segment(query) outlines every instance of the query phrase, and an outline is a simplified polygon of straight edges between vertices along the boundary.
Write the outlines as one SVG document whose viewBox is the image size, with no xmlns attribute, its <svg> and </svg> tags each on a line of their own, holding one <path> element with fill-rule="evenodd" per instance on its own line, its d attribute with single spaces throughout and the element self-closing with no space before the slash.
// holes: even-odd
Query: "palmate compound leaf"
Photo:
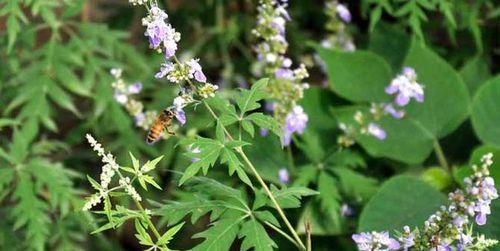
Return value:
<svg viewBox="0 0 500 251">
<path fill-rule="evenodd" d="M 45 244 L 48 240 L 50 235 L 51 220 L 45 212 L 48 208 L 47 204 L 37 196 L 32 178 L 28 173 L 22 172 L 19 175 L 19 181 L 14 192 L 13 197 L 17 202 L 12 211 L 12 216 L 15 220 L 14 227 L 13 229 L 16 230 L 25 227 L 26 238 L 27 240 L 26 244 L 32 249 L 41 251 L 45 249 Z"/>
<path fill-rule="evenodd" d="M 157 210 L 154 211 L 155 215 L 159 215 L 163 217 L 161 222 L 167 222 L 172 226 L 190 215 L 193 224 L 203 216 L 209 214 L 211 224 L 206 230 L 193 236 L 193 238 L 202 238 L 205 240 L 191 250 L 228 250 L 237 237 L 244 238 L 242 246 L 246 250 L 252 247 L 257 251 L 262 250 L 273 250 L 269 247 L 275 247 L 262 224 L 268 222 L 279 227 L 279 222 L 269 211 L 257 210 L 258 208 L 251 210 L 246 199 L 241 191 L 228 186 L 210 178 L 200 177 L 195 177 L 186 183 L 186 188 L 192 189 L 191 194 L 198 194 L 189 201 L 173 202 L 169 202 L 163 205 Z M 259 237 L 259 241 L 254 240 Z"/>
<path fill-rule="evenodd" d="M 192 149 L 197 149 L 200 151 L 194 152 L 188 152 L 186 155 L 194 160 L 186 169 L 179 182 L 180 186 L 198 173 L 201 169 L 206 176 L 209 168 L 213 167 L 218 159 L 221 164 L 227 163 L 230 176 L 236 172 L 240 180 L 252 187 L 253 186 L 249 178 L 243 169 L 243 165 L 235 152 L 235 148 L 247 145 L 248 143 L 236 140 L 230 141 L 225 141 L 223 135 L 219 135 L 217 140 L 207 138 L 187 139 L 181 141 L 181 144 L 187 146 Z M 223 134 L 222 129 L 217 129 L 217 134 Z M 217 128 L 220 124 L 219 122 Z"/>
<path fill-rule="evenodd" d="M 425 220 L 447 202 L 446 196 L 419 179 L 411 176 L 395 176 L 384 183 L 377 193 L 371 199 L 364 208 L 361 214 L 359 222 L 358 232 L 402 230 L 406 224 L 411 228 L 422 226 Z"/>
</svg>

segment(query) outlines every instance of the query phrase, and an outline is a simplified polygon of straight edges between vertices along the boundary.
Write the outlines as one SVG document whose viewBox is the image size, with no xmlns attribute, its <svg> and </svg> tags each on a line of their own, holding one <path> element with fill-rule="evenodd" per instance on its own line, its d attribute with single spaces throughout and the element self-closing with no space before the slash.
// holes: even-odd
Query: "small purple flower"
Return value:
<svg viewBox="0 0 500 251">
<path fill-rule="evenodd" d="M 206 77 L 202 71 L 202 68 L 199 63 L 198 64 L 199 59 L 192 59 L 186 63 L 189 67 L 190 68 L 189 71 L 190 75 L 194 76 L 194 77 L 197 81 L 202 83 L 206 83 Z"/>
<path fill-rule="evenodd" d="M 146 118 L 145 114 L 142 112 L 141 112 L 137 114 L 134 119 L 135 121 L 136 126 L 141 126 L 144 122 Z"/>
<path fill-rule="evenodd" d="M 398 119 L 400 119 L 404 117 L 405 113 L 403 110 L 398 110 L 390 103 L 385 105 L 383 109 L 385 114 L 390 114 L 393 118 Z"/>
<path fill-rule="evenodd" d="M 304 131 L 306 127 L 308 120 L 308 116 L 304 112 L 302 107 L 300 106 L 295 106 L 290 113 L 286 116 L 285 123 L 283 130 L 284 131 L 283 140 L 283 145 L 286 146 L 290 145 L 291 141 L 292 134 L 295 133 L 302 134 Z"/>
<path fill-rule="evenodd" d="M 289 181 L 289 173 L 287 169 L 285 168 L 280 168 L 278 174 L 280 182 L 285 183 L 283 184 L 287 184 Z"/>
<path fill-rule="evenodd" d="M 159 72 L 155 74 L 155 78 L 158 79 L 160 79 L 164 77 L 172 71 L 174 70 L 174 64 L 172 62 L 169 62 L 161 64 L 161 67 Z"/>
<path fill-rule="evenodd" d="M 188 147 L 188 151 L 195 154 L 201 153 L 200 147 L 199 149 L 198 147 L 192 148 L 192 145 L 191 145 L 189 146 Z M 194 163 L 199 161 L 200 159 L 201 158 L 194 157 L 192 159 L 191 157 L 191 162 Z"/>
<path fill-rule="evenodd" d="M 409 67 L 405 67 L 403 71 L 404 71 L 402 75 L 398 75 L 396 78 L 391 81 L 390 85 L 385 88 L 385 92 L 391 95 L 395 94 L 396 96 L 395 103 L 400 106 L 406 106 L 413 97 L 419 103 L 424 102 L 424 91 L 422 85 L 416 82 L 416 74 L 414 70 Z"/>
<path fill-rule="evenodd" d="M 129 86 L 128 87 L 128 93 L 131 94 L 136 94 L 140 93 L 140 90 L 141 92 L 143 86 L 142 83 L 138 82 L 137 82 Z"/>
<path fill-rule="evenodd" d="M 166 59 L 168 59 L 173 56 L 174 56 L 176 51 L 177 51 L 177 42 L 173 39 L 167 39 L 169 40 L 164 40 L 164 50 Z"/>
<path fill-rule="evenodd" d="M 294 80 L 294 72 L 292 70 L 285 68 L 278 68 L 275 72 L 275 76 L 280 79 Z"/>
<path fill-rule="evenodd" d="M 408 226 L 404 226 L 404 236 L 400 238 L 400 240 L 403 246 L 403 250 L 406 251 L 408 251 L 410 247 L 414 246 L 415 244 L 415 240 L 414 242 L 415 237 L 415 233 L 410 231 L 410 229 Z"/>
<path fill-rule="evenodd" d="M 373 123 L 369 123 L 369 124 L 367 128 L 367 133 L 375 137 L 380 140 L 384 140 L 386 137 L 386 132 L 377 124 Z"/>
<path fill-rule="evenodd" d="M 275 103 L 273 102 L 265 102 L 264 107 L 265 110 L 269 112 L 273 112 L 275 108 Z"/>
<path fill-rule="evenodd" d="M 352 238 L 356 243 L 360 251 L 369 251 L 380 250 L 378 251 L 385 250 L 396 250 L 400 249 L 400 244 L 397 240 L 390 237 L 388 232 L 382 232 L 380 233 L 376 232 L 367 233 L 353 234 Z M 378 249 L 374 249 L 374 247 L 378 247 Z"/>
<path fill-rule="evenodd" d="M 186 123 L 186 117 L 185 113 L 182 109 L 180 110 L 176 110 L 175 113 L 175 117 L 179 122 L 182 126 L 183 125 Z"/>
<path fill-rule="evenodd" d="M 117 102 L 121 104 L 125 104 L 128 100 L 128 98 L 127 94 L 123 93 L 119 91 L 116 91 L 114 95 L 114 98 Z"/>
<path fill-rule="evenodd" d="M 269 131 L 269 130 L 264 128 L 260 128 L 259 133 L 261 137 L 266 137 L 268 135 Z"/>
<path fill-rule="evenodd" d="M 149 39 L 149 41 L 151 48 L 158 48 L 162 42 L 166 39 L 168 26 L 163 20 L 155 20 L 149 23 L 148 23 L 145 34 Z"/>
<path fill-rule="evenodd" d="M 341 215 L 344 217 L 349 217 L 354 215 L 354 209 L 347 204 L 345 203 L 344 202 L 341 206 Z"/>
<path fill-rule="evenodd" d="M 183 125 L 186 123 L 186 116 L 184 110 L 183 112 L 183 107 L 186 105 L 185 102 L 184 98 L 180 96 L 179 96 L 175 98 L 173 102 L 174 112 L 176 118 L 182 126 Z"/>
<path fill-rule="evenodd" d="M 342 4 L 338 4 L 336 7 L 336 9 L 337 13 L 342 20 L 347 23 L 349 23 L 351 20 L 351 14 L 347 7 L 346 6 Z"/>
</svg>

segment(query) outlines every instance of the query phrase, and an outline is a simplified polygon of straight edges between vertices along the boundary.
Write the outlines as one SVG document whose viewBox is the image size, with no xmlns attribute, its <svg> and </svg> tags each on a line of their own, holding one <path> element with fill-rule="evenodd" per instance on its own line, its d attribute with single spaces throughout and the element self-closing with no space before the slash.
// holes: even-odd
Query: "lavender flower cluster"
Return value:
<svg viewBox="0 0 500 251">
<path fill-rule="evenodd" d="M 337 49 L 345 51 L 354 51 L 356 48 L 354 44 L 353 40 L 347 29 L 347 24 L 351 22 L 352 17 L 350 12 L 346 5 L 342 4 L 335 0 L 326 2 L 325 7 L 325 12 L 328 18 L 328 20 L 325 27 L 329 34 L 323 41 L 322 39 L 321 45 L 326 48 Z"/>
<path fill-rule="evenodd" d="M 344 147 L 348 147 L 354 144 L 356 136 L 360 133 L 370 135 L 380 140 L 384 140 L 388 135 L 385 131 L 377 122 L 385 116 L 390 116 L 395 119 L 402 119 L 406 113 L 404 107 L 408 105 L 412 99 L 419 103 L 424 102 L 424 86 L 417 82 L 417 75 L 414 69 L 408 67 L 404 67 L 401 74 L 397 75 L 385 89 L 385 92 L 390 95 L 394 96 L 394 101 L 387 103 L 372 103 L 369 112 L 369 116 L 358 110 L 353 117 L 356 122 L 356 125 L 350 125 L 340 122 L 339 127 L 344 133 L 338 138 L 338 143 Z"/>
<path fill-rule="evenodd" d="M 306 67 L 302 64 L 296 69 L 291 68 L 293 63 L 291 59 L 285 56 L 288 47 L 288 43 L 285 36 L 286 27 L 286 22 L 292 20 L 286 9 L 288 5 L 286 0 L 281 1 L 275 0 L 261 0 L 258 8 L 257 27 L 251 32 L 262 41 L 256 46 L 255 50 L 257 54 L 258 63 L 264 68 L 264 74 L 270 77 L 269 91 L 273 102 L 272 111 L 275 117 L 283 126 L 283 145 L 286 146 L 290 144 L 293 133 L 302 134 L 307 124 L 308 117 L 303 108 L 296 103 L 303 97 L 303 91 L 308 88 L 308 84 L 301 82 L 309 76 Z M 255 74 L 262 75 L 262 72 Z"/>
<path fill-rule="evenodd" d="M 176 54 L 181 36 L 172 26 L 168 21 L 168 14 L 158 6 L 156 2 L 140 0 L 128 0 L 133 5 L 140 5 L 145 7 L 147 11 L 147 16 L 142 19 L 142 25 L 146 27 L 144 35 L 148 38 L 150 48 L 160 53 L 164 54 L 164 62 L 161 64 L 159 72 L 155 73 L 155 78 L 159 79 L 166 78 L 167 80 L 180 86 L 180 93 L 174 100 L 170 107 L 174 112 L 176 118 L 181 125 L 186 124 L 186 117 L 183 108 L 191 104 L 196 103 L 205 98 L 213 97 L 219 86 L 208 83 L 198 59 L 191 58 L 181 61 L 177 58 Z M 129 89 L 134 87 L 125 87 L 120 77 L 122 72 L 115 77 L 116 81 L 113 85 L 115 88 L 116 93 L 115 97 L 117 101 L 125 105 L 127 109 L 136 119 L 137 124 L 144 128 L 148 128 L 154 119 L 156 114 L 146 112 L 142 112 L 143 107 L 141 103 L 129 98 L 129 95 L 137 93 L 141 90 L 130 91 Z"/>
<path fill-rule="evenodd" d="M 486 225 L 487 217 L 490 213 L 490 205 L 492 200 L 498 198 L 498 194 L 494 182 L 493 178 L 489 176 L 489 168 L 492 164 L 492 154 L 488 153 L 481 158 L 481 166 L 473 166 L 474 173 L 471 176 L 464 179 L 465 189 L 458 189 L 448 195 L 449 205 L 441 207 L 438 211 L 429 217 L 425 222 L 422 230 L 416 229 L 413 231 L 406 225 L 399 239 L 391 238 L 388 232 L 377 232 L 354 234 L 352 237 L 361 251 L 394 250 L 429 250 L 448 251 L 455 250 L 459 251 L 466 250 L 486 250 L 490 247 L 497 244 L 498 241 L 486 239 L 483 235 L 476 236 L 472 236 L 472 224 L 469 218 L 473 217 L 478 225 Z"/>
<path fill-rule="evenodd" d="M 129 114 L 134 117 L 136 126 L 143 128 L 144 130 L 148 130 L 157 115 L 156 111 L 144 111 L 144 106 L 141 102 L 133 98 L 133 95 L 140 93 L 142 89 L 142 83 L 138 82 L 134 83 L 130 85 L 126 84 L 122 77 L 122 69 L 117 68 L 113 68 L 110 72 L 115 80 L 111 84 L 114 90 L 114 98 L 119 104 L 123 105 Z"/>
</svg>

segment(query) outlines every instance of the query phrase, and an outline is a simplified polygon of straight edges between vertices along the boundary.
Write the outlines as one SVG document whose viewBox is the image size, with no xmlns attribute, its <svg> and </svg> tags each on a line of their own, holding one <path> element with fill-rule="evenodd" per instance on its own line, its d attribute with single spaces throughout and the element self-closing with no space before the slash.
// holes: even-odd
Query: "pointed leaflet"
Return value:
<svg viewBox="0 0 500 251">
<path fill-rule="evenodd" d="M 310 196 L 319 194 L 318 192 L 308 188 L 304 187 L 293 187 L 287 188 L 285 187 L 281 189 L 276 188 L 274 185 L 271 185 L 271 190 L 277 201 L 279 205 L 283 208 L 296 208 L 300 207 L 301 203 L 300 199 L 305 196 Z M 270 206 L 275 206 L 270 203 Z"/>
<path fill-rule="evenodd" d="M 234 215 L 234 216 L 222 219 L 212 224 L 212 226 L 203 232 L 194 235 L 193 238 L 204 238 L 205 240 L 194 248 L 191 250 L 196 251 L 219 250 L 229 250 L 234 240 L 237 236 L 239 231 L 240 225 L 244 218 L 249 216 Z"/>
<path fill-rule="evenodd" d="M 268 95 L 265 89 L 268 83 L 268 79 L 261 79 L 252 85 L 250 90 L 241 89 L 241 95 L 235 98 L 237 104 L 240 110 L 241 114 L 254 110 L 260 107 L 259 101 L 267 97 Z"/>
<path fill-rule="evenodd" d="M 181 229 L 184 224 L 185 223 L 181 223 L 171 228 L 164 234 L 159 239 L 157 243 L 157 245 L 164 245 L 168 244 L 175 234 Z"/>
<path fill-rule="evenodd" d="M 341 207 L 340 203 L 341 197 L 337 187 L 338 187 L 337 182 L 332 176 L 323 171 L 320 173 L 318 181 L 318 188 L 319 194 L 317 198 L 321 201 L 320 202 L 321 208 L 323 213 L 330 213 L 331 219 L 334 222 L 340 222 L 340 207 Z"/>
<path fill-rule="evenodd" d="M 500 76 L 497 76 L 486 83 L 479 88 L 474 98 L 472 106 L 472 114 L 471 118 L 473 127 L 476 134 L 481 141 L 485 143 L 500 146 L 500 114 L 499 110 L 500 104 Z"/>
<path fill-rule="evenodd" d="M 185 140 L 183 144 L 187 145 L 191 145 L 191 148 L 194 149 L 198 148 L 200 151 L 199 153 L 191 153 L 185 154 L 189 157 L 198 159 L 194 162 L 189 166 L 188 166 L 180 180 L 178 185 L 181 185 L 187 181 L 190 178 L 194 176 L 203 168 L 204 173 L 206 173 L 210 167 L 214 166 L 224 146 L 218 141 L 207 138 L 198 138 L 194 140 Z"/>
<path fill-rule="evenodd" d="M 245 172 L 243 168 L 243 165 L 233 151 L 227 148 L 224 148 L 222 152 L 221 159 L 220 158 L 221 163 L 227 163 L 228 165 L 229 171 L 229 175 L 231 175 L 236 171 L 237 174 L 240 179 L 241 180 L 245 183 L 251 187 L 253 187 L 253 186 L 249 178 Z"/>
<path fill-rule="evenodd" d="M 254 251 L 271 251 L 278 247 L 274 241 L 270 238 L 265 229 L 256 219 L 252 219 L 242 224 L 241 229 L 239 235 L 240 238 L 244 238 L 241 246 L 241 250 L 244 251 L 254 248 Z"/>
</svg>

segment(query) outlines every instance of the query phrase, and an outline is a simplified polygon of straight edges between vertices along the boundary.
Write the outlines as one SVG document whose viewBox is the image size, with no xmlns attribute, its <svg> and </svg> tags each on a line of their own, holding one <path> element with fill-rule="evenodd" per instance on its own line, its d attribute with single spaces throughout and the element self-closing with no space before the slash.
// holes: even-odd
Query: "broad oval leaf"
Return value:
<svg viewBox="0 0 500 251">
<path fill-rule="evenodd" d="M 500 114 L 499 110 L 500 106 L 500 76 L 497 76 L 486 83 L 478 90 L 474 98 L 472 106 L 472 124 L 475 132 L 479 139 L 485 143 L 500 146 Z"/>
<path fill-rule="evenodd" d="M 330 86 L 333 91 L 342 97 L 354 102 L 361 102 L 365 101 L 374 102 L 386 101 L 390 98 L 384 91 L 384 87 L 391 81 L 391 69 L 387 62 L 379 56 L 369 51 L 344 52 L 325 49 L 319 46 L 315 48 L 322 59 L 326 63 Z"/>
<path fill-rule="evenodd" d="M 401 230 L 406 225 L 411 227 L 422 226 L 425 220 L 433 213 L 438 210 L 440 206 L 446 204 L 446 196 L 424 182 L 415 177 L 407 176 L 396 176 L 385 182 L 378 192 L 372 198 L 364 208 L 360 217 L 358 232 L 375 231 L 382 231 Z"/>
</svg>

